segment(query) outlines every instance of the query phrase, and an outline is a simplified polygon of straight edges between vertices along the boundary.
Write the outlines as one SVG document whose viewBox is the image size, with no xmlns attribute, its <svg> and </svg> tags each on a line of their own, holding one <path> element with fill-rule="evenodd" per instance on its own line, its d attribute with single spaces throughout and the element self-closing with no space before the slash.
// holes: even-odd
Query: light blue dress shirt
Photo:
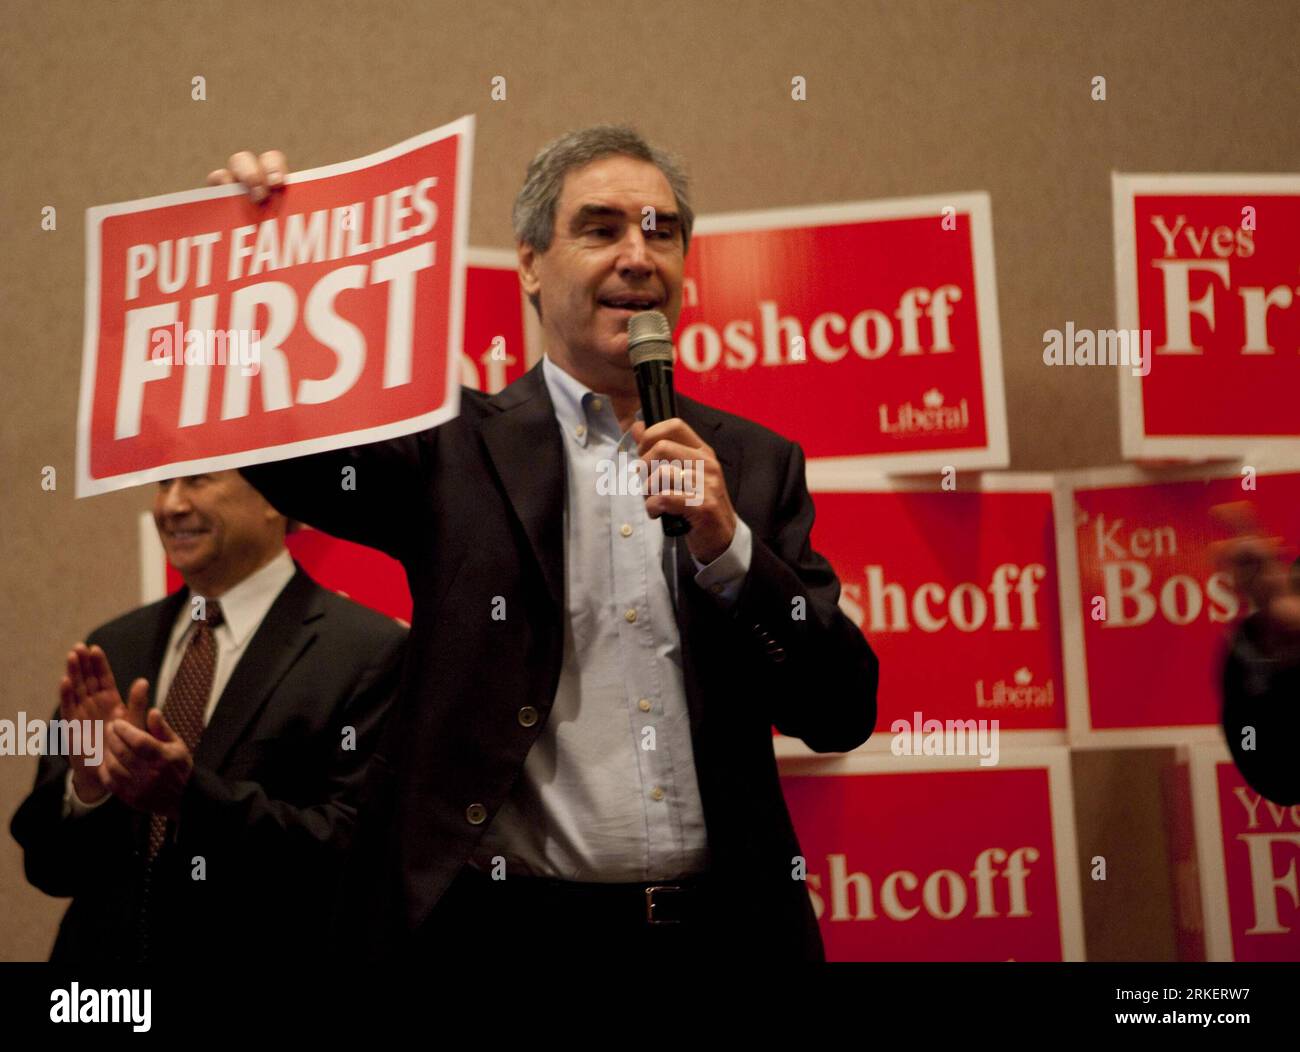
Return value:
<svg viewBox="0 0 1300 1052">
<path fill-rule="evenodd" d="M 621 451 L 632 462 L 638 454 L 630 433 L 623 434 L 609 399 L 593 392 L 546 358 L 541 367 L 563 436 L 566 466 L 565 542 L 566 618 L 563 663 L 554 704 L 542 733 L 529 751 L 521 778 L 483 836 L 472 862 L 486 872 L 504 858 L 506 873 L 593 882 L 642 882 L 685 876 L 708 869 L 708 844 L 692 749 L 679 634 L 664 566 L 666 541 L 659 521 L 648 518 L 642 495 L 618 484 Z M 707 566 L 696 561 L 696 582 L 724 606 L 735 602 L 749 568 L 753 535 L 739 518 L 730 548 Z"/>
</svg>

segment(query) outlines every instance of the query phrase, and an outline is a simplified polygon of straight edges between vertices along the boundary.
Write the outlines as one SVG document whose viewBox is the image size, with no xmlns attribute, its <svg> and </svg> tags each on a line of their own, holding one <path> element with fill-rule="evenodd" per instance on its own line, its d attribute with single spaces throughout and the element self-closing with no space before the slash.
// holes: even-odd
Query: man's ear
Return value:
<svg viewBox="0 0 1300 1052">
<path fill-rule="evenodd" d="M 517 252 L 519 263 L 519 271 L 521 283 L 527 296 L 533 297 L 538 294 L 540 287 L 540 281 L 536 272 L 536 263 L 538 254 L 533 246 L 520 241 L 517 245 Z"/>
</svg>

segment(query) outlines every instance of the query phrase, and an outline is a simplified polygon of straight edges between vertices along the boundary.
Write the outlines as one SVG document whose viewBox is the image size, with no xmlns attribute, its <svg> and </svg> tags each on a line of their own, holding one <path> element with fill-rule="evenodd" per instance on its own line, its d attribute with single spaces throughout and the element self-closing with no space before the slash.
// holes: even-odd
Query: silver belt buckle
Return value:
<svg viewBox="0 0 1300 1052">
<path fill-rule="evenodd" d="M 655 895 L 660 892 L 680 893 L 685 890 L 680 885 L 653 885 L 645 888 L 646 904 L 646 923 L 658 925 L 669 924 L 680 924 L 681 920 L 667 919 L 658 919 L 655 915 L 656 900 Z"/>
</svg>

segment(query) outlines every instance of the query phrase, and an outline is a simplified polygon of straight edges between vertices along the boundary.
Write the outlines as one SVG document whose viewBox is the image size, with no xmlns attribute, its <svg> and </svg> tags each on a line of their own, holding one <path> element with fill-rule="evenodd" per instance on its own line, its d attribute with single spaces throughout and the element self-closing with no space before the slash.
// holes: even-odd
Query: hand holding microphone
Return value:
<svg viewBox="0 0 1300 1052">
<path fill-rule="evenodd" d="M 688 536 L 688 548 L 698 561 L 707 565 L 728 549 L 735 532 L 737 516 L 731 504 L 722 470 L 712 447 L 703 442 L 693 429 L 677 416 L 673 383 L 673 350 L 667 318 L 659 311 L 642 311 L 630 317 L 628 327 L 628 353 L 634 369 L 645 424 L 639 422 L 631 429 L 641 457 L 650 467 L 671 465 L 689 473 L 690 484 L 650 492 L 645 501 L 648 515 L 662 518 L 665 536 Z"/>
</svg>

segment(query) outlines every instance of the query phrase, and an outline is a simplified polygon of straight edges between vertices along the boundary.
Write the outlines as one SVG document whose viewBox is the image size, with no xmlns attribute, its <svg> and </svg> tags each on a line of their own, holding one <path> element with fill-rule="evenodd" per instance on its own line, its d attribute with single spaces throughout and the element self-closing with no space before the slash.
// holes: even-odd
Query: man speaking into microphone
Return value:
<svg viewBox="0 0 1300 1052">
<path fill-rule="evenodd" d="M 803 877 L 805 866 L 780 788 L 770 727 L 824 752 L 852 750 L 868 738 L 875 722 L 878 661 L 860 632 L 838 609 L 839 581 L 808 541 L 814 513 L 799 446 L 756 424 L 665 391 L 693 218 L 684 173 L 627 127 L 597 126 L 568 134 L 545 146 L 531 162 L 513 210 L 521 282 L 541 321 L 545 356 L 527 375 L 494 396 L 464 389 L 457 419 L 400 439 L 244 469 L 246 476 L 284 514 L 391 554 L 405 565 L 414 601 L 408 668 L 359 824 L 357 861 L 339 917 L 345 946 L 373 956 L 459 961 L 471 956 L 495 959 L 820 960 L 823 946 Z M 237 154 L 210 182 L 242 181 L 262 201 L 287 175 L 282 154 Z M 602 486 L 621 454 L 646 463 L 644 487 Z M 629 354 L 629 321 L 647 311 L 665 316 L 639 321 Z M 642 411 L 635 357 L 650 404 Z M 345 468 L 355 468 L 355 488 L 339 484 Z"/>
</svg>

